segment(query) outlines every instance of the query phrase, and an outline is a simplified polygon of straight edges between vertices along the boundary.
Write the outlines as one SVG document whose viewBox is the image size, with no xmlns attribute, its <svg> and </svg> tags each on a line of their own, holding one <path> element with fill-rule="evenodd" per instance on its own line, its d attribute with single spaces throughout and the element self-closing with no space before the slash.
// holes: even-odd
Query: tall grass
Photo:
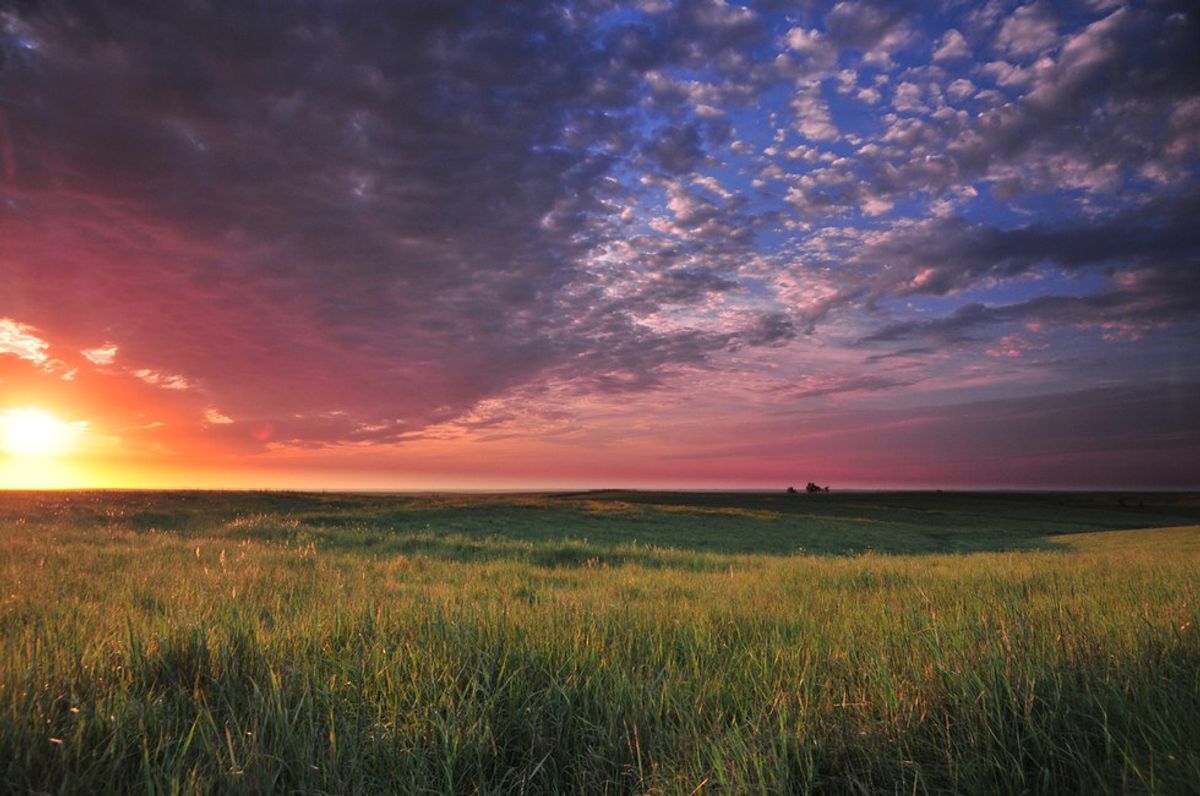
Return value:
<svg viewBox="0 0 1200 796">
<path fill-rule="evenodd" d="M 728 553 L 583 541 L 496 534 L 482 537 L 418 526 L 388 537 L 384 526 L 328 528 L 287 512 L 260 511 L 222 517 L 198 504 L 185 529 L 138 529 L 113 495 L 114 522 L 46 508 L 8 515 L 0 554 L 0 790 L 19 792 L 403 792 L 407 793 L 1196 792 L 1200 766 L 1200 528 L 1062 536 L 1041 550 L 960 554 L 815 556 Z M 704 516 L 680 517 L 702 534 Z"/>
</svg>

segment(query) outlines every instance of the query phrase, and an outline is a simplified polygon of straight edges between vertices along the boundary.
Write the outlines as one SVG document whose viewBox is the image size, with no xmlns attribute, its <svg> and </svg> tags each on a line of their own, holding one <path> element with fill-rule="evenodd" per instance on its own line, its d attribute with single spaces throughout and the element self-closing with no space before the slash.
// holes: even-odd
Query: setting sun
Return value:
<svg viewBox="0 0 1200 796">
<path fill-rule="evenodd" d="M 71 451 L 81 430 L 80 424 L 67 423 L 42 410 L 36 409 L 12 409 L 0 414 L 0 429 L 3 449 L 8 453 L 17 456 L 29 456 L 46 457 L 59 455 Z"/>
</svg>

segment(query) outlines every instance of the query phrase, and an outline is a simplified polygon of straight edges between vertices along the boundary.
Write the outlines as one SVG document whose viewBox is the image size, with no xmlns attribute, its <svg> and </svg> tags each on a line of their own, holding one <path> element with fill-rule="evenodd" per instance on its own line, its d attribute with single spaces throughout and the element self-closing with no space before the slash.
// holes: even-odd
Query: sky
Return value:
<svg viewBox="0 0 1200 796">
<path fill-rule="evenodd" d="M 0 486 L 508 489 L 612 487 L 777 488 L 814 481 L 838 487 L 1200 488 L 1200 11 L 1190 2 L 1111 0 L 924 2 L 462 2 L 147 0 L 143 2 L 0 0 L 0 426 Z"/>
</svg>

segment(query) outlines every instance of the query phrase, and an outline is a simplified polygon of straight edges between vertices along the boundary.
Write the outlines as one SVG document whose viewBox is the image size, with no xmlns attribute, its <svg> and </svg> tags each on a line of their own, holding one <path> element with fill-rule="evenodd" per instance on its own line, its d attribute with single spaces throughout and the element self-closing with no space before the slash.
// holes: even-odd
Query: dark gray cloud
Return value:
<svg viewBox="0 0 1200 796">
<path fill-rule="evenodd" d="M 1088 269 L 1105 280 L 1105 287 L 1080 294 L 1065 295 L 1049 292 L 1023 301 L 993 305 L 966 303 L 942 318 L 904 320 L 885 326 L 864 338 L 865 343 L 928 337 L 951 343 L 966 340 L 990 327 L 1010 323 L 1035 323 L 1045 326 L 1099 326 L 1107 324 L 1136 333 L 1161 325 L 1176 324 L 1181 332 L 1196 333 L 1200 307 L 1200 233 L 1194 220 L 1200 208 L 1200 191 L 1181 195 L 1166 194 L 1144 204 L 1089 223 L 1053 228 L 1037 224 L 1005 230 L 956 218 L 932 220 L 883 237 L 863 249 L 859 262 L 887 266 L 878 279 L 875 296 L 942 295 L 974 286 L 986 279 L 1031 278 L 1053 267 L 1077 274 Z"/>
<path fill-rule="evenodd" d="M 858 265 L 888 266 L 881 280 L 899 294 L 918 293 L 939 295 L 977 283 L 981 278 L 1003 278 L 1027 275 L 1049 265 L 1071 270 L 1102 267 L 1155 268 L 1189 272 L 1200 259 L 1200 231 L 1194 221 L 1200 211 L 1200 191 L 1190 185 L 1185 193 L 1166 192 L 1152 200 L 1105 217 L 1076 224 L 1047 225 L 1039 222 L 1007 229 L 954 217 L 933 219 L 885 235 L 864 247 L 854 260 Z"/>
<path fill-rule="evenodd" d="M 654 139 L 647 147 L 647 153 L 657 165 L 668 173 L 677 174 L 692 172 L 704 161 L 705 153 L 698 127 L 693 124 L 680 127 L 666 127 L 659 131 Z"/>
<path fill-rule="evenodd" d="M 761 316 L 740 335 L 741 341 L 748 345 L 755 346 L 759 345 L 782 346 L 797 336 L 797 330 L 794 321 L 787 315 L 783 313 L 769 313 Z"/>
<path fill-rule="evenodd" d="M 947 315 L 924 320 L 907 320 L 887 325 L 864 337 L 860 342 L 873 343 L 928 338 L 943 344 L 985 342 L 992 338 L 986 332 L 992 327 L 1017 323 L 1047 328 L 1064 326 L 1108 328 L 1134 338 L 1173 321 L 1186 321 L 1191 328 L 1178 329 L 1187 345 L 1194 345 L 1196 312 L 1200 312 L 1200 293 L 1195 276 L 1173 281 L 1158 274 L 1138 278 L 1143 283 L 1138 290 L 1106 290 L 1082 296 L 1048 295 L 1010 304 L 986 305 L 977 302 L 963 305 Z"/>
<path fill-rule="evenodd" d="M 719 60 L 736 69 L 743 44 L 762 33 L 755 16 L 718 3 L 685 3 L 651 25 L 608 25 L 607 42 L 593 35 L 601 7 L 446 3 L 430 6 L 380 3 L 312 4 L 48 3 L 8 13 L 1 84 L 11 152 L 4 213 L 6 311 L 78 345 L 118 340 L 122 362 L 169 362 L 237 419 L 270 420 L 281 438 L 337 439 L 402 418 L 409 427 L 447 419 L 482 398 L 545 373 L 585 368 L 590 378 L 621 371 L 631 384 L 649 383 L 663 363 L 702 361 L 726 342 L 651 331 L 601 293 L 587 298 L 610 305 L 605 318 L 567 288 L 589 279 L 581 259 L 609 230 L 626 191 L 607 176 L 618 159 L 637 151 L 629 123 L 638 113 L 634 88 L 648 68 Z M 706 156 L 702 125 L 664 127 L 643 149 L 669 173 L 693 171 Z M 663 273 L 646 301 L 691 301 L 734 284 L 715 273 L 684 268 Z M 347 406 L 352 412 L 312 419 Z"/>
<path fill-rule="evenodd" d="M 824 18 L 825 26 L 830 42 L 837 47 L 860 52 L 863 63 L 877 67 L 888 67 L 892 66 L 891 55 L 909 42 L 914 35 L 911 27 L 912 15 L 908 2 L 875 2 L 868 0 L 843 0 L 833 5 Z"/>
<path fill-rule="evenodd" d="M 804 388 L 794 392 L 793 396 L 798 399 L 815 398 L 847 393 L 878 392 L 909 386 L 916 383 L 910 380 L 904 380 L 885 375 L 873 374 L 861 375 L 835 379 L 809 387 Z"/>
</svg>

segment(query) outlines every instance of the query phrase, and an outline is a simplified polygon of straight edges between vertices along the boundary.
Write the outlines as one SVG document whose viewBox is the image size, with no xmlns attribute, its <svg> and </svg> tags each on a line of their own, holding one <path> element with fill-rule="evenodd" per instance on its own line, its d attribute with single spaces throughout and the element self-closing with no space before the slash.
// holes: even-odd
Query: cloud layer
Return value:
<svg viewBox="0 0 1200 796">
<path fill-rule="evenodd" d="M 130 450 L 296 451 L 366 444 L 408 446 L 452 428 L 479 439 L 489 413 L 515 437 L 538 435 L 553 423 L 593 423 L 597 439 L 642 422 L 621 411 L 691 412 L 735 434 L 759 412 L 841 417 L 846 405 L 918 407 L 1037 396 L 1071 389 L 1197 383 L 1199 297 L 1200 19 L 1189 3 L 991 3 L 942 11 L 861 0 L 787 7 L 708 0 L 510 4 L 49 2 L 11 4 L 0 19 L 0 388 L 99 411 Z M 641 398 L 690 391 L 690 407 L 657 410 Z"/>
</svg>

